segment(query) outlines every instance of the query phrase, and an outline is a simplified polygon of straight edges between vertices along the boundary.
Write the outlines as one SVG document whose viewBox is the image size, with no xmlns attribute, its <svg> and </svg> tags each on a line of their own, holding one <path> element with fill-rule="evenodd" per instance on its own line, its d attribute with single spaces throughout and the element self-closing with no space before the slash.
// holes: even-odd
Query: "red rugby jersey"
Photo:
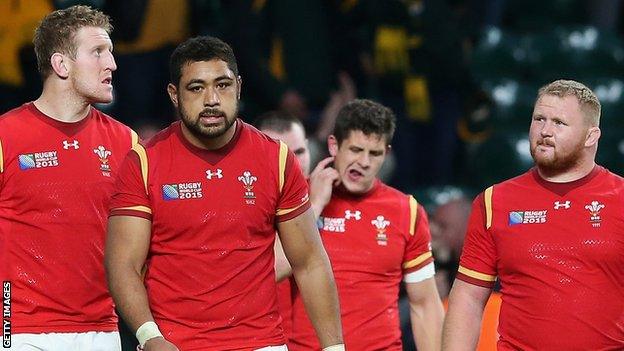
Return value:
<svg viewBox="0 0 624 351">
<path fill-rule="evenodd" d="M 3 115 L 0 120 L 0 279 L 11 283 L 11 325 L 13 333 L 110 331 L 117 329 L 113 303 L 108 293 L 103 264 L 104 235 L 110 196 L 123 159 L 137 139 L 137 135 L 127 127 L 94 108 L 90 109 L 89 115 L 77 123 L 66 123 L 57 121 L 43 114 L 30 102 Z"/>
<path fill-rule="evenodd" d="M 403 275 L 418 271 L 433 261 L 430 243 L 430 235 L 427 216 L 424 210 L 413 198 L 377 181 L 372 190 L 361 196 L 351 195 L 339 189 L 334 189 L 330 202 L 324 209 L 317 223 L 326 250 L 330 259 L 339 295 L 345 347 L 350 350 L 402 350 L 398 305 L 398 294 Z M 299 294 L 293 302 L 293 332 L 288 346 L 290 350 L 320 350 L 320 345 L 305 311 Z"/>
<path fill-rule="evenodd" d="M 568 183 L 553 183 L 543 180 L 535 170 L 489 188 L 474 201 L 457 278 L 473 284 L 490 288 L 498 276 L 502 287 L 502 302 L 499 329 L 500 337 L 499 350 L 620 350 L 624 348 L 624 179 L 597 165 L 587 177 Z"/>
<path fill-rule="evenodd" d="M 146 264 L 147 268 L 145 279 L 151 311 L 164 336 L 182 350 L 220 350 L 251 349 L 285 342 L 276 303 L 276 290 L 273 247 L 277 222 L 295 218 L 309 208 L 307 185 L 294 156 L 284 144 L 269 138 L 239 119 L 233 140 L 221 149 L 210 151 L 197 148 L 188 142 L 182 134 L 180 122 L 176 122 L 153 138 L 144 148 L 140 144 L 124 163 L 116 194 L 112 199 L 111 215 L 138 216 L 152 220 L 152 237 Z"/>
</svg>

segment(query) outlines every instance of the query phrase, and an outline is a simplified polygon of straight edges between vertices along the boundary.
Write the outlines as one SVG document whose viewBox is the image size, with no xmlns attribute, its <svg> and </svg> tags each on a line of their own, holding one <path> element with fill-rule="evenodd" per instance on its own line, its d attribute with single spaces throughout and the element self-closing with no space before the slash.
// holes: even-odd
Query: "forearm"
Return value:
<svg viewBox="0 0 624 351">
<path fill-rule="evenodd" d="M 343 343 L 339 304 L 336 287 L 330 265 L 326 255 L 324 259 L 320 259 L 304 268 L 298 269 L 293 266 L 293 272 L 308 314 L 316 331 L 322 347 L 325 347 Z"/>
<path fill-rule="evenodd" d="M 421 306 L 410 306 L 410 313 L 411 325 L 415 343 L 418 350 L 426 351 L 428 350 L 435 351 L 440 350 L 441 344 L 442 328 L 444 317 L 443 307 L 440 300 L 436 296 L 436 299 L 431 299 L 427 301 Z"/>
<path fill-rule="evenodd" d="M 132 331 L 135 332 L 143 323 L 154 320 L 150 310 L 147 294 L 142 278 L 141 273 L 129 267 L 125 267 L 120 263 L 109 269 L 109 288 L 117 309 Z"/>
<path fill-rule="evenodd" d="M 483 288 L 483 292 L 474 293 L 465 289 L 469 284 L 456 279 L 449 298 L 449 308 L 444 323 L 442 337 L 442 350 L 450 350 L 454 351 L 459 350 L 475 350 L 479 340 L 483 310 L 489 296 L 489 290 Z"/>
</svg>

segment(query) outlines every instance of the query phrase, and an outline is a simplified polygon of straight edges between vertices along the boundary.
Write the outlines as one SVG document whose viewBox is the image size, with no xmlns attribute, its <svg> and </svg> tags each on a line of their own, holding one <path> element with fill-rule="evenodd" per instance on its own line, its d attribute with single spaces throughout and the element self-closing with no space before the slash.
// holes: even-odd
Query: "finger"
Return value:
<svg viewBox="0 0 624 351">
<path fill-rule="evenodd" d="M 312 173 L 318 173 L 327 168 L 327 167 L 330 163 L 334 161 L 334 157 L 330 156 L 318 162 L 317 166 L 314 169 Z"/>
</svg>

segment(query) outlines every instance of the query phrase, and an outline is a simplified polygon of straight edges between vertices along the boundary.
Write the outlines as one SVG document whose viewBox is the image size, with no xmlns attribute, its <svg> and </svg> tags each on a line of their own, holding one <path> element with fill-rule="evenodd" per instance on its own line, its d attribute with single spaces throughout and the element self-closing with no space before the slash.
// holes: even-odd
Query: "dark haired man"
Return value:
<svg viewBox="0 0 624 351">
<path fill-rule="evenodd" d="M 297 281 L 304 295 L 322 345 L 331 350 L 343 349 L 337 297 L 330 265 L 316 230 L 305 181 L 294 156 L 284 143 L 273 140 L 237 118 L 241 81 L 233 52 L 227 44 L 216 38 L 197 37 L 180 44 L 171 56 L 171 82 L 167 90 L 182 119 L 152 138 L 145 147 L 138 145 L 126 160 L 112 203 L 106 257 L 110 289 L 120 311 L 145 350 L 286 350 L 285 341 L 277 308 L 273 246 L 277 229 Z"/>
<path fill-rule="evenodd" d="M 411 309 L 410 316 L 418 350 L 435 350 L 439 349 L 443 311 L 434 280 L 434 273 L 427 216 L 424 210 L 412 196 L 406 195 L 382 183 L 376 177 L 388 152 L 395 127 L 395 117 L 390 109 L 370 100 L 355 100 L 342 108 L 338 115 L 333 134 L 328 139 L 329 152 L 333 159 L 333 167 L 318 167 L 312 172 L 311 179 L 325 185 L 310 193 L 311 200 L 318 218 L 317 222 L 325 248 L 330 258 L 340 298 L 345 346 L 353 350 L 402 350 L 398 306 L 398 294 L 401 281 L 405 282 Z M 290 350 L 310 350 L 319 349 L 318 341 L 314 338 L 312 327 L 306 317 L 301 298 L 296 296 L 293 306 L 293 333 L 289 345 Z"/>
</svg>

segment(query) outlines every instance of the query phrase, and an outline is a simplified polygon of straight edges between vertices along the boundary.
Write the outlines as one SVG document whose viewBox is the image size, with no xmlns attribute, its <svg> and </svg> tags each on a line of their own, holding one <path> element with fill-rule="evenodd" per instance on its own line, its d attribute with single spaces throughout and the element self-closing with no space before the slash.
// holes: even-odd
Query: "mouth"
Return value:
<svg viewBox="0 0 624 351">
<path fill-rule="evenodd" d="M 200 113 L 199 117 L 200 121 L 204 124 L 217 124 L 222 122 L 225 118 L 226 117 L 222 114 L 206 113 Z"/>
<path fill-rule="evenodd" d="M 363 173 L 359 171 L 354 169 L 350 169 L 347 173 L 347 176 L 349 180 L 356 182 L 364 178 L 364 174 Z"/>
<path fill-rule="evenodd" d="M 112 77 L 108 77 L 102 80 L 103 85 L 104 84 L 107 85 L 112 86 Z"/>
</svg>

